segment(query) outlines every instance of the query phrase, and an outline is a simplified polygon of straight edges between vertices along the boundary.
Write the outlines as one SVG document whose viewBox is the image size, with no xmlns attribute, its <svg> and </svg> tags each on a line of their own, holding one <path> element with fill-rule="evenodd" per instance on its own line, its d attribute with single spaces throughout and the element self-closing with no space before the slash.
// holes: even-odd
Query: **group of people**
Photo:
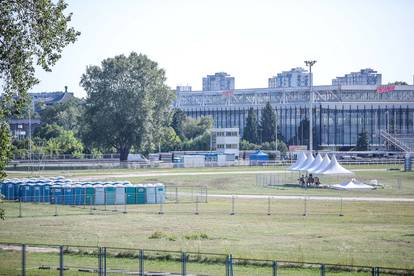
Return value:
<svg viewBox="0 0 414 276">
<path fill-rule="evenodd" d="M 306 176 L 302 175 L 298 180 L 301 187 L 307 187 L 312 186 L 314 185 L 318 187 L 321 184 L 320 181 L 319 177 L 313 177 L 312 173 Z"/>
</svg>

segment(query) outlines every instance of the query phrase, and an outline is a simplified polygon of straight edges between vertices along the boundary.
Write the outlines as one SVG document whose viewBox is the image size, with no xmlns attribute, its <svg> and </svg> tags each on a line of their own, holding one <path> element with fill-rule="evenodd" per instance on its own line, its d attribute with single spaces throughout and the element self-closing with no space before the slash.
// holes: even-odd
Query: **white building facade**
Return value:
<svg viewBox="0 0 414 276">
<path fill-rule="evenodd" d="M 219 153 L 228 154 L 234 154 L 237 158 L 239 155 L 239 147 L 240 141 L 239 128 L 213 128 L 211 134 L 211 145 L 213 150 Z"/>
<path fill-rule="evenodd" d="M 284 71 L 271 78 L 268 79 L 268 87 L 271 88 L 289 88 L 304 87 L 308 87 L 310 83 L 310 79 L 311 77 L 307 70 L 304 69 L 300 67 L 296 67 L 298 68 L 293 68 L 289 71 Z"/>
</svg>

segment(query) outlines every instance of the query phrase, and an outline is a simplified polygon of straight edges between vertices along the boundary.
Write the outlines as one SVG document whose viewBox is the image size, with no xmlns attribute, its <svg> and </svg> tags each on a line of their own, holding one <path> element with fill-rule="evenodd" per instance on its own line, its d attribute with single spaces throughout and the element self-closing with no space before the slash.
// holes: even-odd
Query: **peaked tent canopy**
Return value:
<svg viewBox="0 0 414 276">
<path fill-rule="evenodd" d="M 317 168 L 322 162 L 323 160 L 322 156 L 319 154 L 317 154 L 316 158 L 314 160 L 309 166 L 307 169 L 307 171 L 311 173 L 313 169 Z"/>
<path fill-rule="evenodd" d="M 319 172 L 319 174 L 326 175 L 348 175 L 353 174 L 352 172 L 346 169 L 339 164 L 335 156 L 336 155 L 333 155 L 330 163 L 323 171 Z"/>
<path fill-rule="evenodd" d="M 298 157 L 295 163 L 288 168 L 288 170 L 293 171 L 299 170 L 298 169 L 303 163 L 307 158 L 304 152 L 300 152 L 298 155 Z"/>
<path fill-rule="evenodd" d="M 327 153 L 324 158 L 323 159 L 323 160 L 319 165 L 318 167 L 312 169 L 311 172 L 309 169 L 309 172 L 314 173 L 319 173 L 324 170 L 325 170 L 325 168 L 329 165 L 331 161 Z"/>
<path fill-rule="evenodd" d="M 353 178 L 349 181 L 339 184 L 334 185 L 330 186 L 334 189 L 343 190 L 362 189 L 374 189 L 374 187 L 360 182 Z"/>
<path fill-rule="evenodd" d="M 303 165 L 297 168 L 297 169 L 301 171 L 303 171 L 307 170 L 308 166 L 309 168 L 310 166 L 315 159 L 313 156 L 313 154 L 309 152 L 308 154 L 307 152 L 307 157 L 306 161 L 302 164 Z"/>
</svg>

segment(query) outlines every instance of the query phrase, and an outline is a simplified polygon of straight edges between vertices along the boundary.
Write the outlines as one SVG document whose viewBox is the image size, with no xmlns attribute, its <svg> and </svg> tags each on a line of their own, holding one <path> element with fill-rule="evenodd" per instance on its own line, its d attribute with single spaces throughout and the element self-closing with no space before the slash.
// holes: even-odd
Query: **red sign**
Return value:
<svg viewBox="0 0 414 276">
<path fill-rule="evenodd" d="M 230 90 L 222 92 L 222 95 L 226 97 L 229 97 L 234 95 L 234 91 Z"/>
<path fill-rule="evenodd" d="M 377 87 L 377 91 L 376 89 L 377 93 L 383 94 L 381 93 L 384 93 L 394 91 L 396 87 L 395 85 L 390 85 L 386 86 L 381 86 Z"/>
</svg>

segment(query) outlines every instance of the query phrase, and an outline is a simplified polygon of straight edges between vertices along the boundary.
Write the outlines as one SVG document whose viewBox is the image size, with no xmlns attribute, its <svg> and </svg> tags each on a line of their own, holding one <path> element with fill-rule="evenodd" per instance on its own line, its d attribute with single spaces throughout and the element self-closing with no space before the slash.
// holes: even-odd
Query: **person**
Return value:
<svg viewBox="0 0 414 276">
<path fill-rule="evenodd" d="M 308 186 L 310 186 L 314 183 L 314 179 L 312 175 L 313 174 L 309 174 L 308 181 Z"/>
<path fill-rule="evenodd" d="M 320 185 L 320 181 L 319 177 L 315 177 L 315 185 L 318 186 Z"/>
<path fill-rule="evenodd" d="M 305 179 L 303 174 L 298 180 L 299 180 L 299 184 L 301 185 L 302 188 L 305 184 Z"/>
</svg>

